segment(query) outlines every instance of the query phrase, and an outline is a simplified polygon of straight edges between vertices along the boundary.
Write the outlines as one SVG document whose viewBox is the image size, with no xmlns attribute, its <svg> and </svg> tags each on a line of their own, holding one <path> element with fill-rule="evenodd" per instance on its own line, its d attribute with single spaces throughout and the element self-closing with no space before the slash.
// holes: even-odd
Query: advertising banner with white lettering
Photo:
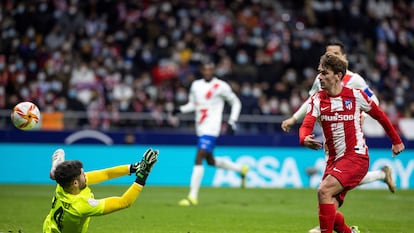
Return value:
<svg viewBox="0 0 414 233">
<path fill-rule="evenodd" d="M 63 148 L 66 153 L 66 159 L 77 159 L 83 162 L 85 171 L 104 168 L 117 165 L 133 163 L 140 160 L 143 152 L 149 147 L 160 150 L 159 160 L 154 167 L 147 184 L 157 186 L 188 186 L 195 158 L 196 146 L 126 145 L 81 145 L 47 144 L 11 144 L 0 144 L 0 183 L 14 183 L 53 184 L 49 177 L 51 156 L 56 148 Z M 274 188 L 299 188 L 318 187 L 325 164 L 325 158 L 322 150 L 314 151 L 306 148 L 250 147 L 240 147 L 218 146 L 214 152 L 215 156 L 231 160 L 239 164 L 247 164 L 250 168 L 247 178 L 247 187 Z M 390 149 L 370 149 L 370 170 L 377 170 L 386 165 L 391 166 L 398 189 L 414 189 L 414 150 L 407 149 L 396 158 L 392 158 Z M 227 187 L 240 187 L 240 177 L 236 172 L 212 168 L 205 164 L 206 168 L 202 184 L 204 186 Z M 128 176 L 108 181 L 103 184 L 128 184 L 134 180 Z M 364 188 L 387 189 L 383 182 L 379 181 L 360 187 Z M 27 173 L 19 172 L 21 168 L 30 165 L 30 177 Z"/>
</svg>

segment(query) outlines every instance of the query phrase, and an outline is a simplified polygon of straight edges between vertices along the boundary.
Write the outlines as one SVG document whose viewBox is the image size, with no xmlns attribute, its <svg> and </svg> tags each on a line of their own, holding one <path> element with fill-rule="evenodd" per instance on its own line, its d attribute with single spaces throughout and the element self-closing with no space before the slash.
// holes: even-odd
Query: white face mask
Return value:
<svg viewBox="0 0 414 233">
<path fill-rule="evenodd" d="M 254 87 L 252 93 L 253 96 L 257 98 L 261 96 L 262 92 L 260 88 L 258 87 Z"/>
<path fill-rule="evenodd" d="M 240 64 L 246 64 L 248 61 L 248 56 L 245 54 L 238 54 L 236 60 L 237 58 L 237 63 Z"/>
<path fill-rule="evenodd" d="M 226 36 L 224 39 L 224 44 L 227 46 L 232 46 L 234 43 L 234 38 L 231 36 Z"/>
<path fill-rule="evenodd" d="M 241 94 L 244 96 L 250 96 L 252 93 L 252 91 L 250 87 L 246 86 L 244 86 L 241 91 Z"/>
<path fill-rule="evenodd" d="M 16 70 L 16 66 L 13 64 L 9 66 L 9 72 L 14 73 Z"/>
<path fill-rule="evenodd" d="M 70 15 L 74 15 L 75 14 L 77 10 L 76 7 L 72 6 L 68 8 L 70 9 L 68 11 Z"/>
<path fill-rule="evenodd" d="M 133 83 L 134 79 L 132 75 L 127 75 L 125 78 L 124 83 L 129 86 L 131 86 Z"/>
<path fill-rule="evenodd" d="M 22 84 L 26 81 L 26 76 L 23 74 L 18 74 L 16 79 L 17 81 L 17 83 Z"/>
<path fill-rule="evenodd" d="M 61 101 L 61 102 L 57 104 L 57 109 L 61 111 L 63 111 L 67 109 L 67 107 L 66 103 Z"/>
<path fill-rule="evenodd" d="M 160 37 L 162 38 L 159 38 L 158 42 L 158 46 L 161 48 L 166 48 L 168 45 L 168 40 L 164 37 Z"/>
<path fill-rule="evenodd" d="M 289 82 L 295 82 L 296 80 L 296 74 L 293 72 L 289 72 L 286 77 Z"/>
<path fill-rule="evenodd" d="M 34 28 L 29 28 L 27 32 L 27 36 L 30 38 L 33 38 L 35 34 L 35 32 Z"/>
<path fill-rule="evenodd" d="M 29 96 L 29 92 L 28 88 L 25 87 L 21 89 L 20 94 L 23 98 L 28 98 Z"/>
<path fill-rule="evenodd" d="M 187 96 L 185 92 L 181 91 L 177 93 L 176 96 L 177 97 L 175 97 L 178 102 L 182 102 L 186 101 Z"/>
</svg>

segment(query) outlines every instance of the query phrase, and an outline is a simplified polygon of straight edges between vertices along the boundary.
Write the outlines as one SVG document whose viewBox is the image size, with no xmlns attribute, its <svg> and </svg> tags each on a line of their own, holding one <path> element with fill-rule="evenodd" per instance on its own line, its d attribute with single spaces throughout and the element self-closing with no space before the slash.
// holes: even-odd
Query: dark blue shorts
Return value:
<svg viewBox="0 0 414 233">
<path fill-rule="evenodd" d="M 204 150 L 208 152 L 212 153 L 213 150 L 215 146 L 216 137 L 208 135 L 203 135 L 198 138 L 198 143 L 197 145 L 198 149 Z"/>
</svg>

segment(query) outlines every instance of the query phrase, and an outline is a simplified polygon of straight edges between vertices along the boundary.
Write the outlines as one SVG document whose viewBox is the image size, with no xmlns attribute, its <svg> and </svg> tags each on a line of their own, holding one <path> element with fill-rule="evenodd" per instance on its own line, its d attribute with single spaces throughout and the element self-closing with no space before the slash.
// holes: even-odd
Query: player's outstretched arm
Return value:
<svg viewBox="0 0 414 233">
<path fill-rule="evenodd" d="M 292 126 L 296 123 L 296 120 L 293 116 L 285 120 L 281 123 L 281 127 L 284 132 L 290 132 Z"/>
<path fill-rule="evenodd" d="M 130 167 L 133 165 L 119 165 L 121 166 L 117 166 L 109 168 L 98 170 L 90 171 L 85 173 L 87 178 L 87 183 L 88 185 L 100 183 L 107 180 L 117 178 L 125 175 L 130 174 Z"/>
<path fill-rule="evenodd" d="M 100 183 L 105 181 L 127 175 L 131 174 L 136 173 L 137 169 L 138 165 L 139 167 L 140 162 L 136 162 L 136 163 L 128 165 L 122 165 L 104 169 L 86 172 L 87 180 L 88 185 Z"/>
<path fill-rule="evenodd" d="M 307 111 L 307 108 L 310 102 L 310 96 L 300 107 L 291 117 L 283 121 L 281 125 L 282 130 L 286 132 L 289 132 L 294 124 L 298 121 L 302 120 L 305 116 Z"/>
<path fill-rule="evenodd" d="M 124 194 L 120 197 L 111 197 L 103 199 L 105 203 L 104 208 L 104 214 L 112 213 L 112 212 L 126 208 L 128 208 L 136 199 L 139 195 L 142 190 L 148 176 L 151 171 L 153 166 L 157 161 L 159 152 L 156 150 L 148 149 L 144 154 L 141 160 L 138 164 L 135 171 L 136 177 L 135 181 Z"/>
<path fill-rule="evenodd" d="M 387 116 L 378 105 L 377 105 L 373 102 L 369 102 L 369 105 L 371 108 L 367 113 L 381 124 L 385 132 L 386 132 L 392 143 L 392 156 L 395 157 L 405 149 L 405 147 L 400 137 Z M 365 94 L 361 95 L 366 99 Z"/>
<path fill-rule="evenodd" d="M 296 112 L 289 118 L 283 121 L 281 125 L 282 130 L 286 132 L 289 132 L 294 124 L 303 119 L 304 119 L 305 115 L 306 115 L 308 106 L 311 101 L 311 96 L 321 90 L 319 78 L 318 79 L 319 75 L 317 76 L 316 76 L 312 86 L 310 90 L 309 91 L 309 96 Z"/>
</svg>

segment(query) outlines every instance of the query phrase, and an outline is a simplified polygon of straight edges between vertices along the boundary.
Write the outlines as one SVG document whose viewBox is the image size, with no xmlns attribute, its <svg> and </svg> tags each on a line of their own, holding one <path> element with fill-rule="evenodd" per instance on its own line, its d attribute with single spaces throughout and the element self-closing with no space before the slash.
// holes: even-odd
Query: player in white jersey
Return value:
<svg viewBox="0 0 414 233">
<path fill-rule="evenodd" d="M 379 170 L 373 171 L 369 171 L 366 175 L 361 181 L 360 185 L 369 183 L 377 181 L 382 181 L 386 183 L 390 191 L 394 193 L 396 189 L 396 186 L 392 178 L 392 172 L 390 166 L 384 166 Z M 355 88 L 363 90 L 376 104 L 379 104 L 378 98 L 369 87 L 363 78 L 358 74 L 347 70 L 346 74 L 341 82 L 343 86 L 351 88 Z M 289 132 L 292 126 L 297 122 L 303 119 L 306 113 L 307 107 L 310 102 L 310 96 L 293 115 L 287 119 L 282 122 L 281 127 L 285 132 Z M 326 52 L 332 52 L 335 54 L 340 56 L 346 60 L 346 55 L 344 46 L 342 42 L 337 40 L 332 40 L 327 43 L 326 48 Z M 311 96 L 321 90 L 319 75 L 315 79 L 313 85 L 309 91 L 309 95 Z M 310 230 L 309 233 L 316 233 L 320 232 L 318 227 L 317 227 Z M 367 115 L 364 113 L 363 118 Z"/>
<path fill-rule="evenodd" d="M 213 150 L 215 146 L 215 142 L 220 133 L 222 122 L 223 109 L 226 101 L 231 107 L 230 116 L 228 120 L 228 124 L 232 131 L 236 130 L 236 125 L 241 109 L 241 102 L 228 84 L 222 80 L 214 77 L 215 65 L 211 62 L 202 63 L 201 72 L 203 79 L 196 80 L 191 84 L 188 103 L 179 107 L 179 112 L 186 113 L 195 112 L 195 121 L 196 133 L 198 137 L 198 141 L 196 157 L 190 182 L 190 191 L 188 197 L 180 201 L 178 205 L 185 206 L 198 205 L 198 194 L 204 172 L 204 168 L 202 164 L 203 160 L 207 161 L 208 165 L 220 168 L 233 170 L 239 172 L 242 178 L 242 187 L 244 187 L 246 176 L 248 169 L 247 165 L 242 166 L 225 159 L 217 158 L 213 158 Z"/>
</svg>

